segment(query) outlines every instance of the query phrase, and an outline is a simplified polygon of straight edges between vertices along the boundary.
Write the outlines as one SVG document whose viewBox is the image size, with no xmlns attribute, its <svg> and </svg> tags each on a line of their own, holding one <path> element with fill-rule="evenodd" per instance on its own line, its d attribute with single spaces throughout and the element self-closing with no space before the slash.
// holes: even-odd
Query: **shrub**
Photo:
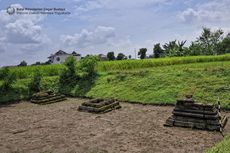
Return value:
<svg viewBox="0 0 230 153">
<path fill-rule="evenodd" d="M 12 88 L 12 84 L 16 81 L 16 78 L 14 73 L 10 72 L 8 68 L 3 68 L 1 72 L 3 82 L 0 88 L 0 92 L 4 92 L 3 93 L 7 92 Z"/>
<path fill-rule="evenodd" d="M 40 90 L 42 76 L 41 72 L 39 70 L 35 72 L 31 81 L 28 86 L 29 92 L 30 95 L 36 92 L 39 92 Z"/>
<path fill-rule="evenodd" d="M 98 59 L 99 61 L 98 57 L 94 56 L 88 56 L 86 57 L 80 61 L 80 69 L 83 73 L 84 74 L 83 77 L 87 78 L 91 78 L 95 76 L 96 72 L 96 67 Z"/>
<path fill-rule="evenodd" d="M 3 80 L 4 79 L 7 74 L 8 76 L 9 70 L 9 68 L 2 68 L 4 69 L 0 69 L 0 80 Z"/>
<path fill-rule="evenodd" d="M 71 56 L 66 59 L 65 64 L 64 62 L 65 67 L 62 71 L 60 75 L 59 82 L 59 91 L 63 93 L 66 93 L 67 90 L 70 89 L 75 86 L 78 79 L 79 78 L 76 72 L 76 62 L 75 58 Z"/>
</svg>

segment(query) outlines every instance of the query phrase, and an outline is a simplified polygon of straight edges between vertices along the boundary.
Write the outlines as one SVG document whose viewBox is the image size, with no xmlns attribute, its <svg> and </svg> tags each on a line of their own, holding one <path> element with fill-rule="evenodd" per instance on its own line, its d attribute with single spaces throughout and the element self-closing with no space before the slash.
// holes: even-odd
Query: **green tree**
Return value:
<svg viewBox="0 0 230 153">
<path fill-rule="evenodd" d="M 230 53 L 230 33 L 228 33 L 228 34 L 223 40 L 223 41 L 218 44 L 218 49 L 217 50 L 218 54 L 221 54 Z"/>
<path fill-rule="evenodd" d="M 29 91 L 29 95 L 33 95 L 32 94 L 40 91 L 41 82 L 42 76 L 41 72 L 39 70 L 35 71 L 35 72 L 31 81 L 28 86 Z"/>
<path fill-rule="evenodd" d="M 202 51 L 203 53 L 202 48 L 202 47 L 198 44 L 194 42 L 193 41 L 189 47 L 188 52 L 187 50 L 187 55 L 194 56 L 202 55 Z"/>
<path fill-rule="evenodd" d="M 146 57 L 147 48 L 141 48 L 138 53 L 138 54 L 140 57 L 140 59 L 145 59 Z"/>
<path fill-rule="evenodd" d="M 111 60 L 115 60 L 115 57 L 114 52 L 109 52 L 107 53 L 107 57 L 111 62 Z"/>
<path fill-rule="evenodd" d="M 217 49 L 218 51 L 219 44 L 223 39 L 223 31 L 220 29 L 217 30 L 212 32 L 210 28 L 208 28 L 204 27 L 202 32 L 201 34 L 194 43 L 194 44 L 199 46 L 201 51 L 200 55 L 217 55 L 218 53 Z"/>
<path fill-rule="evenodd" d="M 96 74 L 96 67 L 97 63 L 99 60 L 100 59 L 96 56 L 93 56 L 92 55 L 85 57 L 86 58 L 80 60 L 80 69 L 83 73 L 84 74 L 83 77 L 86 78 L 94 77 Z"/>
<path fill-rule="evenodd" d="M 27 66 L 27 62 L 23 60 L 18 66 Z"/>
<path fill-rule="evenodd" d="M 122 53 L 120 53 L 118 54 L 116 59 L 118 60 L 122 60 L 125 59 L 126 56 Z"/>
<path fill-rule="evenodd" d="M 2 81 L 3 81 L 1 86 L 0 87 L 0 92 L 3 93 L 8 92 L 12 87 L 12 85 L 16 80 L 15 74 L 8 69 L 10 68 L 3 68 L 1 71 L 2 79 L 1 77 Z"/>
<path fill-rule="evenodd" d="M 154 57 L 157 58 L 162 57 L 164 53 L 164 51 L 161 47 L 159 42 L 158 44 L 155 44 L 153 50 Z"/>
<path fill-rule="evenodd" d="M 72 56 L 68 57 L 65 61 L 64 66 L 65 64 L 65 67 L 60 74 L 59 81 L 59 91 L 63 93 L 68 93 L 69 91 L 67 90 L 71 90 L 71 88 L 75 86 L 77 81 L 79 78 L 78 74 L 77 76 L 76 65 L 76 59 Z"/>
<path fill-rule="evenodd" d="M 186 42 L 187 41 L 180 41 L 182 42 L 178 41 L 177 43 L 177 40 L 173 40 L 175 41 L 170 41 L 169 43 L 165 43 L 163 46 L 163 47 L 165 51 L 164 51 L 166 56 L 171 56 L 169 57 L 178 56 L 183 56 L 184 54 L 184 46 Z"/>
</svg>

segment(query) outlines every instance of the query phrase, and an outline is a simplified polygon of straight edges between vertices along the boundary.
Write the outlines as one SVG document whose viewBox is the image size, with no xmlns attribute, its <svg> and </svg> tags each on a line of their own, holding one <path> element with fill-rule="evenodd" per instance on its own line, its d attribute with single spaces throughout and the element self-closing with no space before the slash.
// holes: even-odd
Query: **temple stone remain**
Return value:
<svg viewBox="0 0 230 153">
<path fill-rule="evenodd" d="M 66 100 L 65 96 L 63 95 L 57 94 L 50 92 L 41 92 L 34 94 L 32 97 L 31 102 L 37 104 L 41 104 L 41 105 L 53 103 L 60 102 Z"/>
<path fill-rule="evenodd" d="M 95 100 L 91 100 L 87 102 L 85 102 L 80 106 L 79 106 L 78 110 L 81 111 L 89 112 L 94 113 L 104 113 L 117 109 L 121 108 L 121 107 L 118 101 L 114 100 L 109 100 L 97 99 L 93 99 Z"/>
<path fill-rule="evenodd" d="M 195 103 L 192 98 L 192 96 L 190 96 L 183 100 L 178 100 L 174 109 L 171 116 L 166 120 L 165 126 L 170 126 L 170 127 L 174 126 L 192 128 L 205 130 L 216 131 L 222 131 L 225 126 L 227 121 L 227 117 L 221 115 L 220 110 L 221 109 L 214 105 L 208 105 L 199 103 Z"/>
</svg>

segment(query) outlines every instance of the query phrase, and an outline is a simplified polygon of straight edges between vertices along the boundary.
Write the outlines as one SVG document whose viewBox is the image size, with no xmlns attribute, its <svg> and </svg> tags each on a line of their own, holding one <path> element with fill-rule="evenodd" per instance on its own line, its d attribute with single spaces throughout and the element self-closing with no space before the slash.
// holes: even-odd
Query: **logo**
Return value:
<svg viewBox="0 0 230 153">
<path fill-rule="evenodd" d="M 14 8 L 10 6 L 10 7 L 7 8 L 7 12 L 10 16 L 11 15 L 15 13 L 15 8 Z"/>
</svg>

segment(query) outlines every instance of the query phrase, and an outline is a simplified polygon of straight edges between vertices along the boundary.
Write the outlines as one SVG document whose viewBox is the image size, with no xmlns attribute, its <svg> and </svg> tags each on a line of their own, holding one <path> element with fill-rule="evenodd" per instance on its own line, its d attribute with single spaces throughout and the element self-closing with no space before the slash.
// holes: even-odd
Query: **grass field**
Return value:
<svg viewBox="0 0 230 153">
<path fill-rule="evenodd" d="M 230 61 L 230 54 L 225 54 L 227 55 L 213 56 L 197 56 L 179 57 L 171 57 L 155 59 L 136 60 L 128 60 L 114 61 L 110 61 L 100 62 L 97 67 L 97 70 L 100 71 L 105 71 L 124 70 L 131 70 L 143 68 L 148 68 L 161 66 L 176 65 L 182 64 L 197 63 L 209 62 L 224 61 Z"/>
<path fill-rule="evenodd" d="M 206 103 L 216 103 L 219 96 L 222 106 L 230 109 L 230 62 L 213 62 L 211 63 L 203 63 L 189 64 L 159 67 L 141 70 L 128 71 L 122 72 L 113 72 L 101 73 L 101 74 L 96 81 L 94 86 L 91 89 L 86 95 L 90 97 L 110 97 L 115 98 L 120 100 L 135 101 L 145 103 L 161 103 L 174 104 L 177 98 L 183 97 L 187 94 L 193 94 L 195 99 L 195 100 Z"/>
<path fill-rule="evenodd" d="M 225 54 L 227 55 L 213 56 L 199 56 L 179 57 L 164 58 L 156 59 L 135 60 L 110 61 L 100 62 L 99 61 L 96 68 L 98 72 L 118 71 L 134 70 L 146 68 L 150 68 L 162 66 L 177 65 L 183 64 L 200 63 L 214 62 L 221 61 L 230 61 L 230 54 Z M 15 73 L 17 78 L 20 79 L 31 78 L 34 72 L 38 70 L 40 70 L 44 77 L 49 76 L 58 76 L 64 66 L 61 64 L 57 64 L 55 65 L 46 65 L 34 66 L 20 67 L 16 67 L 10 68 L 11 71 Z M 0 77 L 1 75 L 1 68 L 0 70 Z"/>
<path fill-rule="evenodd" d="M 174 104 L 177 98 L 181 98 L 187 94 L 193 94 L 196 100 L 206 103 L 216 103 L 219 96 L 222 107 L 230 108 L 230 55 L 214 56 L 181 57 L 173 58 L 152 59 L 142 60 L 130 60 L 106 62 L 99 62 L 97 66 L 98 72 L 98 77 L 94 80 L 94 84 L 89 84 L 88 82 L 84 82 L 74 88 L 70 94 L 74 96 L 84 96 L 98 98 L 98 97 L 105 98 L 115 98 L 120 100 L 140 102 L 142 103 L 167 104 Z M 42 85 L 42 90 L 49 90 L 58 91 L 58 76 L 64 65 L 47 65 L 45 66 L 33 66 L 12 68 L 9 70 L 14 71 L 18 79 L 17 81 L 13 86 L 14 90 L 10 93 L 6 95 L 1 95 L 0 100 L 2 102 L 20 99 L 25 99 L 27 96 L 28 90 L 27 86 L 31 79 L 31 77 L 35 71 L 40 70 L 43 76 Z M 124 66 L 119 67 L 121 62 Z M 132 68 L 129 67 L 133 64 Z"/>
</svg>

